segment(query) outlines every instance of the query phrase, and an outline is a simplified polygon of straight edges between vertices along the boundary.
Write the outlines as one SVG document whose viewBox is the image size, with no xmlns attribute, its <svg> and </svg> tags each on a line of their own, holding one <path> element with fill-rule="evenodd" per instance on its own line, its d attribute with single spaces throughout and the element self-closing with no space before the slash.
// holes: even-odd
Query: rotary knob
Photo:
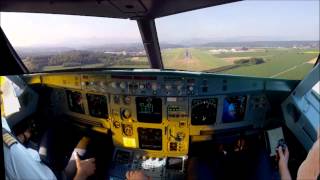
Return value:
<svg viewBox="0 0 320 180">
<path fill-rule="evenodd" d="M 145 85 L 144 84 L 140 84 L 139 87 L 142 91 L 145 87 Z"/>
<path fill-rule="evenodd" d="M 119 128 L 120 126 L 120 122 L 116 121 L 115 120 L 113 124 L 115 128 Z"/>
<path fill-rule="evenodd" d="M 100 82 L 100 86 L 105 87 L 106 86 L 106 82 L 102 81 Z"/>
<path fill-rule="evenodd" d="M 182 141 L 184 139 L 185 135 L 183 132 L 178 132 L 176 138 L 177 141 Z"/>
<path fill-rule="evenodd" d="M 125 119 L 129 119 L 131 116 L 131 112 L 127 109 L 123 109 L 121 113 L 122 118 Z"/>
<path fill-rule="evenodd" d="M 127 136 L 132 136 L 133 134 L 133 129 L 131 125 L 125 125 L 123 128 L 123 133 Z"/>
<path fill-rule="evenodd" d="M 123 89 L 127 88 L 126 87 L 126 83 L 125 82 L 121 82 L 120 84 L 120 88 Z"/>
<path fill-rule="evenodd" d="M 112 88 L 117 88 L 117 83 L 115 82 L 111 82 L 110 85 Z"/>
</svg>

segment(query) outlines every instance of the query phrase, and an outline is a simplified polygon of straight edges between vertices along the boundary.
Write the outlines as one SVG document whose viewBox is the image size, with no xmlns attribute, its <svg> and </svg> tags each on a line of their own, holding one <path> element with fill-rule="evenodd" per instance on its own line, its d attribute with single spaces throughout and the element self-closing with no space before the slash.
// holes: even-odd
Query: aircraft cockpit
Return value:
<svg viewBox="0 0 320 180">
<path fill-rule="evenodd" d="M 1 110 L 3 139 L 2 161 L 5 179 L 15 179 L 8 172 L 11 166 L 7 153 L 18 143 L 39 153 L 41 163 L 49 168 L 57 179 L 66 179 L 60 172 L 68 168 L 68 163 L 79 140 L 83 137 L 90 139 L 85 153 L 78 156 L 82 159 L 95 157 L 96 171 L 89 179 L 131 180 L 127 176 L 129 171 L 140 171 L 150 179 L 242 179 L 278 178 L 277 147 L 288 148 L 290 152 L 288 163 L 292 179 L 296 178 L 299 167 L 318 138 L 320 131 L 320 104 L 319 81 L 320 77 L 319 54 L 319 7 L 319 1 L 260 2 L 256 1 L 162 1 L 155 0 L 61 1 L 40 2 L 11 0 L 0 2 L 1 30 L 0 34 L 1 64 L 0 70 Z M 262 161 L 268 164 L 256 170 Z M 306 11 L 305 15 L 291 13 Z M 266 176 L 261 170 L 268 171 Z M 292 31 L 286 34 L 288 27 Z"/>
</svg>

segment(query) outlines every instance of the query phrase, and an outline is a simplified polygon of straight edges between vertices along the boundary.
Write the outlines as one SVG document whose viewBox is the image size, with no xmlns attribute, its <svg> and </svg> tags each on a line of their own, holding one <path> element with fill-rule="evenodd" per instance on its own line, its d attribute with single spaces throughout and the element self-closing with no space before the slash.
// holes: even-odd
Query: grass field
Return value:
<svg viewBox="0 0 320 180">
<path fill-rule="evenodd" d="M 245 51 L 229 51 L 217 53 L 213 48 L 176 48 L 172 49 L 166 49 L 162 50 L 162 58 L 165 69 L 173 69 L 193 71 L 204 71 L 222 74 L 244 75 L 245 76 L 263 77 L 287 79 L 302 79 L 311 69 L 316 61 L 316 59 L 319 54 L 319 50 L 311 49 L 278 48 L 252 49 Z M 146 57 L 133 57 L 128 60 L 129 64 L 123 63 L 116 63 L 110 67 L 106 68 L 150 68 L 147 62 L 148 61 Z M 51 66 L 44 66 L 41 70 L 46 71 L 61 69 L 82 68 L 102 68 L 107 66 L 103 63 L 98 64 L 90 64 L 77 67 Z M 239 64 L 239 61 L 254 58 L 258 58 L 263 60 L 263 63 L 255 63 Z"/>
<path fill-rule="evenodd" d="M 310 70 L 312 68 L 319 53 L 317 50 L 309 49 L 274 48 L 262 49 L 245 52 L 225 52 L 218 54 L 213 54 L 207 49 L 196 49 L 192 48 L 188 49 L 191 55 L 189 59 L 185 57 L 186 49 L 176 48 L 178 49 L 167 49 L 162 51 L 163 60 L 165 68 L 172 69 L 178 69 L 194 71 L 212 71 L 216 68 L 234 64 L 233 61 L 236 60 L 251 58 L 263 58 L 264 63 L 251 65 L 247 65 L 228 69 L 217 73 L 240 75 L 260 77 L 280 78 L 289 79 L 302 79 Z"/>
</svg>

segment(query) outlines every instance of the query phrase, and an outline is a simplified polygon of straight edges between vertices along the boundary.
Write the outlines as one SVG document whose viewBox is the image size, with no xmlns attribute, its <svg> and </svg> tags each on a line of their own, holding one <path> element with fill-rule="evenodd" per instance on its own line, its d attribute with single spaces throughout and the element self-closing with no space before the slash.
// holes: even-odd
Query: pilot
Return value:
<svg viewBox="0 0 320 180">
<path fill-rule="evenodd" d="M 40 157 L 38 152 L 32 149 L 24 147 L 19 140 L 21 140 L 21 136 L 18 138 L 12 135 L 11 130 L 8 125 L 6 120 L 1 115 L 3 146 L 4 156 L 5 174 L 6 180 L 29 180 L 27 179 L 33 180 L 38 179 L 36 180 L 46 179 L 53 180 L 57 179 L 57 178 L 51 169 L 41 161 Z M 94 174 L 95 170 L 95 159 L 93 158 L 82 160 L 80 160 L 78 153 L 79 148 L 76 148 L 65 170 L 65 174 L 69 171 L 74 167 L 75 174 L 72 178 L 75 180 L 83 180 Z M 0 107 L 2 104 L 2 93 L 0 89 Z M 29 138 L 24 135 L 23 138 Z M 80 141 L 78 145 L 83 143 Z M 65 178 L 68 178 L 66 174 Z"/>
<path fill-rule="evenodd" d="M 306 158 L 300 166 L 297 173 L 297 180 L 302 179 L 315 180 L 320 178 L 320 130 L 319 128 L 318 134 L 318 138 L 316 142 L 313 145 L 308 154 Z M 289 154 L 289 150 L 287 147 L 284 149 L 280 146 L 277 150 L 279 158 L 278 167 L 279 165 L 279 172 L 282 180 L 292 180 L 288 167 Z"/>
</svg>

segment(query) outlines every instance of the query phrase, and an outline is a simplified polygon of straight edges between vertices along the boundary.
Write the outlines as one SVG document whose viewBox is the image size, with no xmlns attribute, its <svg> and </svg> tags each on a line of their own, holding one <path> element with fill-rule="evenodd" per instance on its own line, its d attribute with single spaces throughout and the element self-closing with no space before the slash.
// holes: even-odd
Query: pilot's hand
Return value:
<svg viewBox="0 0 320 180">
<path fill-rule="evenodd" d="M 17 136 L 18 140 L 23 144 L 27 142 L 28 142 L 32 135 L 31 129 L 29 127 L 27 130 L 22 133 L 18 135 Z"/>
<path fill-rule="evenodd" d="M 277 149 L 278 159 L 279 157 L 279 163 L 278 161 L 279 168 L 283 168 L 287 167 L 289 158 L 289 151 L 287 147 L 283 149 L 282 146 L 279 146 Z"/>
<path fill-rule="evenodd" d="M 78 154 L 76 153 L 75 157 L 77 170 L 76 176 L 75 176 L 74 180 L 84 180 L 88 177 L 94 174 L 96 169 L 95 160 L 95 158 L 85 159 L 86 160 L 81 160 Z"/>
<path fill-rule="evenodd" d="M 127 171 L 126 174 L 126 179 L 129 180 L 151 180 L 151 178 L 150 177 L 145 175 L 143 172 L 144 171 Z"/>
<path fill-rule="evenodd" d="M 283 150 L 282 146 L 279 146 L 277 149 L 277 153 L 279 161 L 278 160 L 279 172 L 282 180 L 290 180 L 291 178 L 291 176 L 288 168 L 289 152 L 288 147 L 287 147 Z"/>
</svg>

